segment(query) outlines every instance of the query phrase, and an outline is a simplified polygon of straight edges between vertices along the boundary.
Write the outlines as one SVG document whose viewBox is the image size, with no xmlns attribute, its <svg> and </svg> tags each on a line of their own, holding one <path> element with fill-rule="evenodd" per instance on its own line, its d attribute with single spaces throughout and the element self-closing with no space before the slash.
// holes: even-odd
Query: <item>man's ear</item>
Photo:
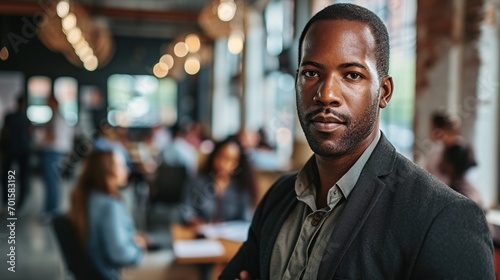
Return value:
<svg viewBox="0 0 500 280">
<path fill-rule="evenodd" d="M 382 78 L 380 93 L 379 107 L 383 109 L 387 106 L 389 102 L 392 97 L 393 89 L 394 89 L 394 85 L 392 77 L 388 75 L 387 75 Z"/>
</svg>

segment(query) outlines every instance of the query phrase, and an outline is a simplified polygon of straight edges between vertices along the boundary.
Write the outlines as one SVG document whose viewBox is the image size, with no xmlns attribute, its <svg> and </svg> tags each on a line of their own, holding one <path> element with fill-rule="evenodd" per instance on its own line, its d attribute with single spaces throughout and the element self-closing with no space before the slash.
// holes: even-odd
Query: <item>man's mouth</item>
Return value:
<svg viewBox="0 0 500 280">
<path fill-rule="evenodd" d="M 319 113 L 312 118 L 311 121 L 312 126 L 317 130 L 321 132 L 331 132 L 343 126 L 345 126 L 346 122 L 338 117 L 332 114 L 329 114 Z"/>
</svg>

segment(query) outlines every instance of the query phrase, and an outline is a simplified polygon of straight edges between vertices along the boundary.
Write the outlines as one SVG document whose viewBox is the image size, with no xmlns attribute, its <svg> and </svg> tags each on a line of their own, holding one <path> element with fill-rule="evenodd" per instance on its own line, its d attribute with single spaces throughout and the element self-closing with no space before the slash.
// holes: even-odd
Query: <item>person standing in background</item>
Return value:
<svg viewBox="0 0 500 280">
<path fill-rule="evenodd" d="M 48 104 L 51 109 L 53 114 L 52 118 L 43 128 L 43 139 L 41 144 L 42 152 L 42 170 L 46 193 L 46 198 L 43 218 L 51 218 L 57 211 L 59 207 L 60 194 L 60 184 L 61 178 L 62 162 L 69 152 L 71 151 L 73 144 L 74 131 L 72 127 L 68 125 L 59 112 L 59 104 L 57 100 L 54 96 L 50 96 L 48 102 Z"/>
<path fill-rule="evenodd" d="M 15 112 L 5 115 L 4 124 L 0 138 L 1 160 L 2 171 L 3 199 L 3 206 L 7 205 L 9 193 L 7 187 L 8 175 L 8 171 L 15 171 L 16 185 L 15 183 L 16 210 L 19 211 L 22 207 L 29 193 L 30 186 L 29 177 L 30 179 L 29 168 L 29 158 L 31 150 L 31 124 L 26 114 L 26 99 L 24 95 L 17 98 L 17 108 Z M 17 163 L 17 168 L 14 169 L 14 163 Z"/>
<path fill-rule="evenodd" d="M 178 125 L 174 125 L 172 128 L 172 141 L 167 145 L 163 148 L 162 155 L 163 163 L 172 166 L 181 166 L 185 167 L 187 171 L 189 176 L 196 176 L 198 169 L 198 153 L 196 147 L 187 140 L 187 134 L 186 130 Z"/>
</svg>

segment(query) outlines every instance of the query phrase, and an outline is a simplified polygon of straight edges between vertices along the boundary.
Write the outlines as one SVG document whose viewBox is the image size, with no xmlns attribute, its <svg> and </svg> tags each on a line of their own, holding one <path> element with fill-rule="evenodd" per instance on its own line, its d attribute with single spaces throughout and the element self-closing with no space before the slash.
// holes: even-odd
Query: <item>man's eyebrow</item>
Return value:
<svg viewBox="0 0 500 280">
<path fill-rule="evenodd" d="M 302 66 L 308 66 L 306 65 L 313 66 L 319 68 L 324 68 L 324 65 L 320 63 L 313 61 L 304 61 L 299 65 Z"/>
<path fill-rule="evenodd" d="M 363 64 L 356 62 L 346 62 L 348 63 L 343 63 L 338 66 L 338 68 L 343 69 L 352 67 L 356 67 L 361 68 L 366 70 L 367 69 Z M 312 66 L 318 68 L 325 68 L 324 64 L 318 62 L 312 61 L 304 61 L 299 65 L 302 66 Z"/>
<path fill-rule="evenodd" d="M 339 66 L 339 68 L 344 69 L 342 68 L 356 67 L 361 68 L 366 70 L 367 69 L 363 64 L 356 62 L 347 62 L 349 63 L 344 63 Z"/>
</svg>

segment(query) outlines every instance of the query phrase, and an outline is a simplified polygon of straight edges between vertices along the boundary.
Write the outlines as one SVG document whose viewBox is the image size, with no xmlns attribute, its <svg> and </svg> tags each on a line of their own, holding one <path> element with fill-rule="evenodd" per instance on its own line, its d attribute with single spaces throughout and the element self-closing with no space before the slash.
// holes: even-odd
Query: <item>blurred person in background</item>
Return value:
<svg viewBox="0 0 500 280">
<path fill-rule="evenodd" d="M 159 155 L 164 148 L 171 142 L 172 137 L 170 132 L 165 126 L 161 125 L 155 125 L 151 130 L 152 135 L 151 144 L 152 145 L 155 152 L 155 155 Z"/>
<path fill-rule="evenodd" d="M 438 111 L 433 113 L 431 118 L 431 122 L 429 134 L 430 138 L 433 142 L 432 148 L 425 152 L 422 158 L 417 161 L 419 165 L 446 184 L 450 185 L 449 177 L 441 172 L 439 166 L 442 162 L 444 150 L 448 147 L 460 141 L 464 141 L 460 133 L 461 127 L 461 122 L 459 117 L 445 111 Z"/>
<path fill-rule="evenodd" d="M 118 136 L 116 132 L 116 128 L 112 126 L 107 122 L 103 122 L 105 123 L 101 123 L 98 135 L 96 137 L 94 144 L 95 148 L 99 150 L 111 150 L 121 154 L 125 160 L 127 166 L 131 171 L 132 165 L 129 153 L 122 143 L 118 140 Z"/>
<path fill-rule="evenodd" d="M 444 151 L 439 167 L 439 171 L 447 177 L 449 187 L 476 202 L 481 208 L 485 209 L 485 208 L 480 195 L 476 188 L 466 179 L 466 174 L 469 169 L 477 165 L 475 160 L 473 151 L 470 145 L 466 144 L 463 142 L 458 142 L 447 147 Z"/>
<path fill-rule="evenodd" d="M 256 182 L 253 168 L 248 160 L 240 143 L 234 138 L 229 138 L 216 144 L 213 151 L 209 156 L 199 175 L 186 184 L 184 189 L 183 200 L 182 214 L 185 220 L 188 224 L 197 225 L 208 222 L 219 222 L 235 220 L 250 220 L 256 200 Z"/>
<path fill-rule="evenodd" d="M 43 132 L 43 139 L 41 144 L 42 154 L 42 168 L 43 176 L 46 192 L 46 199 L 44 213 L 42 216 L 42 220 L 49 219 L 58 211 L 60 196 L 60 184 L 62 177 L 63 161 L 66 156 L 70 153 L 73 146 L 74 131 L 72 127 L 68 125 L 59 112 L 59 104 L 57 100 L 54 96 L 50 96 L 48 102 L 48 106 L 51 108 L 53 115 L 50 121 L 42 128 Z"/>
<path fill-rule="evenodd" d="M 182 128 L 178 125 L 174 125 L 171 130 L 172 136 L 172 141 L 167 145 L 165 147 L 162 152 L 162 157 L 163 163 L 172 166 L 181 166 L 185 167 L 188 172 L 189 176 L 193 176 L 197 173 L 198 167 L 198 153 L 195 146 L 187 140 L 187 134 L 186 130 Z"/>
<path fill-rule="evenodd" d="M 21 209 L 25 200 L 28 195 L 30 187 L 29 178 L 29 158 L 31 151 L 31 124 L 26 114 L 26 99 L 24 95 L 17 98 L 17 108 L 15 112 L 6 115 L 0 138 L 0 150 L 2 171 L 3 201 L 3 205 L 7 206 L 9 195 L 13 196 L 8 190 L 8 179 L 9 171 L 14 171 L 15 181 L 15 197 L 17 201 L 14 208 L 17 210 Z M 14 164 L 18 165 L 14 169 Z"/>
<path fill-rule="evenodd" d="M 250 128 L 246 127 L 239 130 L 235 137 L 236 137 L 241 144 L 247 156 L 252 164 L 256 167 L 261 170 L 275 170 L 280 169 L 283 165 L 275 150 L 273 148 L 267 141 L 267 138 L 265 132 L 262 128 L 257 131 Z"/>
<path fill-rule="evenodd" d="M 128 173 L 123 156 L 119 153 L 111 151 L 103 151 L 95 150 L 84 159 L 81 171 L 71 195 L 71 204 L 69 212 L 69 219 L 75 230 L 83 248 L 85 248 L 90 260 L 106 279 L 120 279 L 120 269 L 125 266 L 138 264 L 148 243 L 146 235 L 137 232 L 132 219 L 123 202 L 119 191 L 121 187 L 127 184 Z"/>
</svg>

